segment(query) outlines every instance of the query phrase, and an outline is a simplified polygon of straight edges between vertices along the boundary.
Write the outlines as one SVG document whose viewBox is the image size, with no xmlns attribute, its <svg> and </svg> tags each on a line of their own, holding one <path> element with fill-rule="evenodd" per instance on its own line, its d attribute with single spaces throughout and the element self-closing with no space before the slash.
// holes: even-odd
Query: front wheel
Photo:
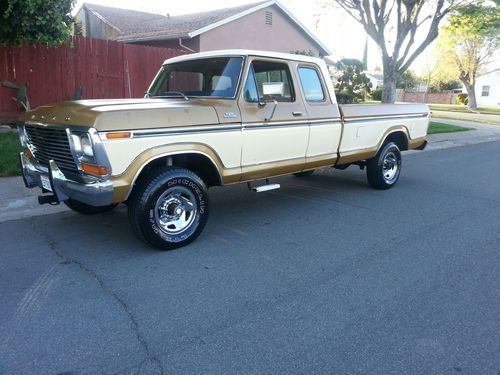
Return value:
<svg viewBox="0 0 500 375">
<path fill-rule="evenodd" d="M 382 147 L 378 152 L 375 157 L 367 161 L 367 176 L 369 184 L 374 188 L 383 190 L 391 188 L 395 185 L 399 178 L 401 170 L 401 154 L 397 145 L 393 142 L 389 142 Z"/>
<path fill-rule="evenodd" d="M 154 169 L 149 174 L 136 188 L 132 195 L 128 208 L 129 220 L 134 231 L 138 237 L 153 246 L 161 250 L 169 250 L 185 246 L 197 238 L 203 229 L 208 219 L 208 193 L 205 185 L 201 178 L 191 171 L 181 168 Z"/>
</svg>

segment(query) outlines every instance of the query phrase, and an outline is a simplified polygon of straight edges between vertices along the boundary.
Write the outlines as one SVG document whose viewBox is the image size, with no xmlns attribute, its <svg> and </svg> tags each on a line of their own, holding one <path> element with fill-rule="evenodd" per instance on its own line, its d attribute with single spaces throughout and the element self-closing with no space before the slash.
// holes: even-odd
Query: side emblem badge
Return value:
<svg viewBox="0 0 500 375">
<path fill-rule="evenodd" d="M 228 112 L 224 113 L 223 117 L 226 118 L 235 118 L 238 116 L 235 113 L 231 112 Z"/>
</svg>

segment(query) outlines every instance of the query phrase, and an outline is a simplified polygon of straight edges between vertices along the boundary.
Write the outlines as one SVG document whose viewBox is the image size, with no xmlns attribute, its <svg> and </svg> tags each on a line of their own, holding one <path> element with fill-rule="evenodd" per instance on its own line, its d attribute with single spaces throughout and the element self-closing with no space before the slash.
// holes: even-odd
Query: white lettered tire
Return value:
<svg viewBox="0 0 500 375">
<path fill-rule="evenodd" d="M 207 221 L 209 209 L 207 188 L 202 179 L 193 172 L 183 168 L 172 168 L 153 169 L 135 188 L 129 202 L 129 220 L 136 235 L 147 243 L 160 250 L 169 250 L 185 246 L 197 238 L 202 231 Z"/>
</svg>

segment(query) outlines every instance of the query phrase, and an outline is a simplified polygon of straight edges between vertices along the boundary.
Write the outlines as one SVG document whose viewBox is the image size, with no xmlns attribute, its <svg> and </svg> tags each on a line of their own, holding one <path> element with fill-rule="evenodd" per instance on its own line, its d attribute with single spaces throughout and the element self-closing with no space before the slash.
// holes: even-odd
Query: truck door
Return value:
<svg viewBox="0 0 500 375">
<path fill-rule="evenodd" d="M 242 123 L 242 180 L 248 180 L 262 178 L 272 175 L 291 173 L 303 170 L 308 141 L 309 127 L 302 98 L 297 95 L 298 91 L 294 84 L 295 80 L 288 62 L 281 60 L 254 57 L 249 60 L 239 101 Z"/>
<path fill-rule="evenodd" d="M 330 98 L 328 87 L 323 78 L 327 72 L 322 73 L 318 66 L 311 64 L 300 63 L 297 67 L 297 72 L 299 79 L 301 92 L 310 124 L 309 142 L 306 154 L 306 162 L 305 169 L 311 169 L 322 166 L 333 165 L 337 158 L 337 154 L 342 132 L 342 126 L 340 116 L 339 108 L 334 98 Z"/>
</svg>

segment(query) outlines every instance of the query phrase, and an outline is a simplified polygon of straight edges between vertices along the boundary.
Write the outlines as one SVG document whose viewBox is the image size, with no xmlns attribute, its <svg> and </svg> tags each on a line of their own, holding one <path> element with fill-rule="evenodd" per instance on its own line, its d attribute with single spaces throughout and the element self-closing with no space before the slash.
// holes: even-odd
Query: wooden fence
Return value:
<svg viewBox="0 0 500 375">
<path fill-rule="evenodd" d="M 42 105 L 55 103 L 75 97 L 85 99 L 112 98 L 141 98 L 165 59 L 185 53 L 185 51 L 124 44 L 118 42 L 78 37 L 74 37 L 71 44 L 54 47 L 49 47 L 40 45 L 31 47 L 27 46 L 17 48 L 11 47 L 0 47 L 0 82 L 8 80 L 18 84 L 28 84 L 28 96 L 32 108 Z M 15 90 L 0 86 L 0 119 L 15 119 L 21 111 L 21 105 L 11 98 L 17 94 Z"/>
</svg>

